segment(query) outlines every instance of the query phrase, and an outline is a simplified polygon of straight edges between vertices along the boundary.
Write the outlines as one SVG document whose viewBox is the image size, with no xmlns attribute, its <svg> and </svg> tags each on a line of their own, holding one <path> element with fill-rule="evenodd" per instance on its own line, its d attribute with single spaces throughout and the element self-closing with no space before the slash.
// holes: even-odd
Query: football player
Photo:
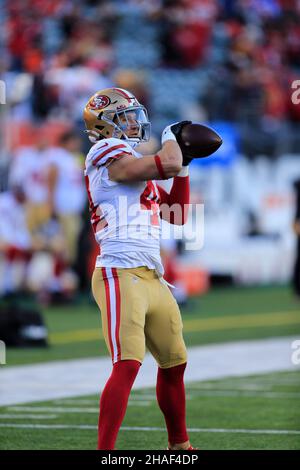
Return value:
<svg viewBox="0 0 300 470">
<path fill-rule="evenodd" d="M 178 306 L 163 278 L 163 269 L 160 257 L 160 217 L 174 224 L 185 224 L 189 200 L 188 158 L 183 157 L 176 138 L 183 124 L 179 123 L 166 127 L 162 134 L 162 149 L 155 155 L 142 156 L 134 149 L 137 145 L 148 140 L 150 136 L 150 124 L 146 110 L 130 92 L 119 88 L 109 88 L 100 91 L 90 98 L 84 110 L 84 119 L 88 136 L 93 144 L 86 158 L 85 177 L 91 212 L 91 221 L 100 250 L 92 280 L 93 295 L 101 311 L 103 333 L 113 366 L 112 372 L 101 395 L 98 434 L 98 449 L 114 449 L 116 438 L 125 414 L 130 392 L 145 355 L 146 346 L 158 363 L 156 392 L 159 406 L 164 415 L 168 433 L 169 449 L 192 449 L 186 429 L 184 376 L 187 360 L 187 355 L 182 333 L 182 321 Z M 174 181 L 169 194 L 154 181 L 173 177 Z M 171 207 L 175 210 L 165 210 Z"/>
</svg>

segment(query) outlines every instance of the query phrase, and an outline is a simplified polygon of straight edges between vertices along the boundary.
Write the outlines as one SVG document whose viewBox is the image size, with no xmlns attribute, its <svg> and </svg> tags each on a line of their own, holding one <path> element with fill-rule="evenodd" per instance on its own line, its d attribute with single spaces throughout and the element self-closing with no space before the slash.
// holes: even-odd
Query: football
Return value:
<svg viewBox="0 0 300 470">
<path fill-rule="evenodd" d="M 214 153 L 222 144 L 222 138 L 211 128 L 205 125 L 198 123 L 187 123 L 182 128 L 180 137 L 178 140 L 178 142 L 183 154 L 195 158 L 200 158 L 207 157 Z"/>
</svg>

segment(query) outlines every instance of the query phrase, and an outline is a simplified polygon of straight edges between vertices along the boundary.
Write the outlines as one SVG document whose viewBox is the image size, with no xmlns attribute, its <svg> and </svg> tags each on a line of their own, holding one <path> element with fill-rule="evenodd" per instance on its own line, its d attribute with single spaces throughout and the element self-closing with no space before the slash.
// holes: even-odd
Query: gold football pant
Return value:
<svg viewBox="0 0 300 470">
<path fill-rule="evenodd" d="M 92 280 L 92 289 L 94 297 L 101 311 L 103 335 L 108 349 L 111 355 L 113 364 L 121 360 L 136 360 L 142 363 L 144 358 L 146 346 L 152 354 L 161 368 L 168 368 L 185 363 L 187 359 L 186 349 L 182 334 L 182 321 L 178 306 L 168 287 L 160 281 L 155 271 L 143 266 L 136 268 L 95 268 Z"/>
</svg>

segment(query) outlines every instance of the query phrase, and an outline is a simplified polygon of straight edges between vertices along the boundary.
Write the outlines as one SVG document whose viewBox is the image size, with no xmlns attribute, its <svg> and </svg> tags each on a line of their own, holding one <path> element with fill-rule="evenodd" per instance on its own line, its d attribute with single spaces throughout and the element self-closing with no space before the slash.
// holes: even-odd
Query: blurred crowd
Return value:
<svg viewBox="0 0 300 470">
<path fill-rule="evenodd" d="M 80 124 L 82 108 L 87 97 L 95 91 L 113 83 L 131 86 L 142 101 L 151 108 L 151 96 L 156 90 L 148 89 L 147 78 L 156 68 L 201 69 L 207 73 L 207 82 L 198 89 L 199 105 L 203 106 L 209 120 L 221 119 L 236 121 L 261 130 L 261 138 L 267 140 L 268 132 L 274 136 L 280 122 L 300 123 L 300 107 L 291 103 L 291 84 L 300 70 L 300 8 L 298 0 L 154 0 L 150 2 L 143 0 L 80 0 L 76 1 L 64 0 L 27 0 L 10 2 L 1 0 L 1 36 L 2 42 L 0 74 L 7 84 L 8 99 L 14 119 L 31 119 L 70 118 Z M 153 40 L 159 57 L 148 64 L 141 75 L 138 61 L 131 70 L 120 70 L 119 44 L 118 38 L 134 35 L 134 30 L 126 31 L 126 19 L 129 15 L 137 19 L 136 28 L 140 34 L 140 42 L 135 41 L 135 49 L 143 46 L 143 27 L 139 31 L 138 19 L 153 27 Z M 126 50 L 128 55 L 134 56 L 136 50 Z"/>
<path fill-rule="evenodd" d="M 78 255 L 79 239 L 83 224 L 82 215 L 86 202 L 86 196 L 83 181 L 83 157 L 81 153 L 81 140 L 74 131 L 68 131 L 61 135 L 57 146 L 48 146 L 40 135 L 35 146 L 20 147 L 14 154 L 10 167 L 8 190 L 0 193 L 0 245 L 2 257 L 0 283 L 0 295 L 7 296 L 19 291 L 29 291 L 35 293 L 41 302 L 47 303 L 51 301 L 71 299 L 78 286 L 78 278 L 75 274 Z"/>
<path fill-rule="evenodd" d="M 82 266 L 88 263 L 80 257 L 89 237 L 87 207 L 83 178 L 83 164 L 88 142 L 83 133 L 82 110 L 88 98 L 97 90 L 114 85 L 130 89 L 149 110 L 154 124 L 154 135 L 159 140 L 158 129 L 173 119 L 189 118 L 192 109 L 196 118 L 213 122 L 220 121 L 234 123 L 238 131 L 241 152 L 248 157 L 263 155 L 277 157 L 284 153 L 298 153 L 300 143 L 300 104 L 291 103 L 292 82 L 300 77 L 300 0 L 46 0 L 0 0 L 0 79 L 6 83 L 6 105 L 0 107 L 2 145 L 0 151 L 0 227 L 1 273 L 0 296 L 22 288 L 33 291 L 47 302 L 49 298 L 62 293 L 67 299 L 82 284 Z M 24 122 L 31 125 L 31 140 L 23 142 L 21 128 Z M 199 73 L 200 79 L 190 91 L 180 85 Z M 61 130 L 53 136 L 46 133 L 55 122 Z M 170 81 L 160 90 L 160 78 L 169 73 Z M 180 71 L 179 88 L 175 89 L 175 74 Z"/>
</svg>

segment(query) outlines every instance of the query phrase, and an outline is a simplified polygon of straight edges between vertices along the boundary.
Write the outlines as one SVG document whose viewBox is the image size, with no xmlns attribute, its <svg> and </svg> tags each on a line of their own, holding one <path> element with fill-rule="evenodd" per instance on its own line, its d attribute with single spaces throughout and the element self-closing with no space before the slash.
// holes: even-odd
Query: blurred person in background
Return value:
<svg viewBox="0 0 300 470">
<path fill-rule="evenodd" d="M 49 195 L 49 202 L 51 217 L 57 219 L 61 225 L 62 230 L 66 243 L 66 249 L 64 253 L 65 261 L 67 265 L 72 266 L 76 260 L 78 238 L 81 226 L 81 213 L 85 205 L 86 197 L 82 172 L 83 168 L 80 152 L 81 148 L 81 142 L 75 131 L 70 130 L 61 136 L 59 146 L 50 148 L 45 153 L 47 169 L 46 171 Z"/>
<path fill-rule="evenodd" d="M 78 284 L 77 275 L 70 269 L 65 260 L 65 253 L 67 249 L 67 245 L 62 228 L 58 220 L 54 218 L 51 218 L 36 230 L 32 239 L 33 255 L 28 267 L 27 274 L 27 285 L 30 291 L 35 294 L 39 302 L 45 305 L 52 304 L 60 304 L 67 303 L 73 300 Z"/>
<path fill-rule="evenodd" d="M 0 256 L 2 259 L 0 263 L 0 295 L 7 295 L 15 293 L 26 288 L 26 274 L 28 263 L 32 255 L 32 243 L 30 234 L 27 223 L 25 207 L 26 197 L 24 189 L 19 185 L 13 184 L 9 190 L 0 194 Z"/>
<path fill-rule="evenodd" d="M 300 299 L 300 179 L 295 182 L 296 210 L 294 226 L 294 230 L 296 237 L 296 257 L 293 276 L 293 284 L 294 292 Z"/>
<path fill-rule="evenodd" d="M 218 9 L 217 0 L 164 0 L 159 15 L 162 21 L 161 34 L 160 38 L 163 64 L 169 66 L 187 68 L 195 68 L 205 60 L 208 47 L 211 37 L 213 25 Z"/>
<path fill-rule="evenodd" d="M 188 297 L 188 293 L 185 285 L 178 278 L 178 269 L 177 262 L 179 257 L 177 243 L 175 239 L 171 237 L 167 238 L 161 237 L 161 248 L 160 253 L 165 272 L 164 277 L 167 282 L 173 287 L 173 294 L 179 306 L 182 307 L 186 304 Z M 162 230 L 164 225 L 162 224 Z"/>
<path fill-rule="evenodd" d="M 9 180 L 12 185 L 17 184 L 22 185 L 26 196 L 26 213 L 28 228 L 32 234 L 40 228 L 40 226 L 47 222 L 50 216 L 50 211 L 48 189 L 46 178 L 46 166 L 45 151 L 48 145 L 42 137 L 35 146 L 20 147 L 13 156 L 12 162 L 10 166 L 10 171 Z"/>
</svg>

